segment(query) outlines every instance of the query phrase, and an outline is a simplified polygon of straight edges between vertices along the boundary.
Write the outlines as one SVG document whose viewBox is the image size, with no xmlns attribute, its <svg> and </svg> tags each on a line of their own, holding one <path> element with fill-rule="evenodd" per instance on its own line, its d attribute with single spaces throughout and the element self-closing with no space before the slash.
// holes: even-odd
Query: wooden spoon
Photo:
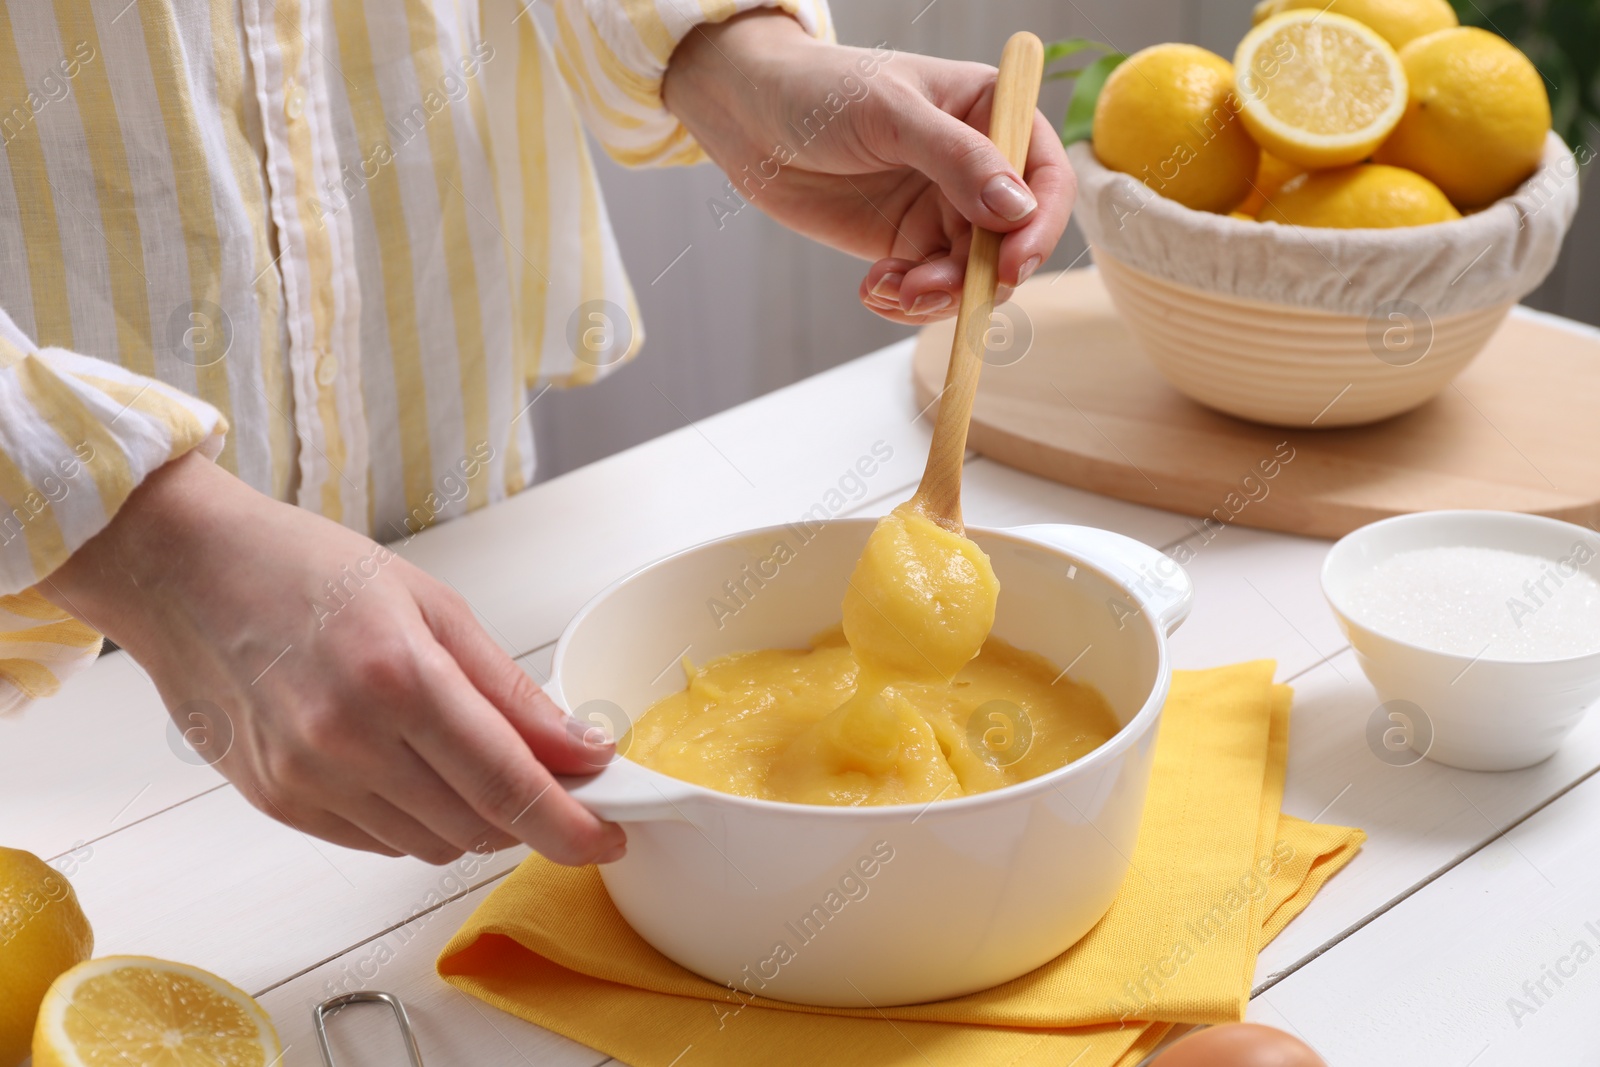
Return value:
<svg viewBox="0 0 1600 1067">
<path fill-rule="evenodd" d="M 989 329 L 995 301 L 1001 234 L 974 226 L 947 374 L 936 417 L 925 471 L 911 504 L 933 521 L 958 533 L 963 531 L 960 503 L 961 473 L 970 417 L 985 352 L 985 337 Z M 1038 37 L 1026 31 L 1014 34 L 1006 43 L 1000 63 L 990 122 L 990 138 L 1018 174 L 1022 174 L 1028 150 L 1043 67 L 1043 45 Z"/>
</svg>

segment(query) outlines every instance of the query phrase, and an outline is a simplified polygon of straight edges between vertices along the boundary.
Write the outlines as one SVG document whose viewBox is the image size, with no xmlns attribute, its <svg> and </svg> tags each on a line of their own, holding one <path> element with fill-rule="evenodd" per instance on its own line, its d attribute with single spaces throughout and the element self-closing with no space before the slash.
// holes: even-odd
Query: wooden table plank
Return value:
<svg viewBox="0 0 1600 1067">
<path fill-rule="evenodd" d="M 321 1067 L 322 1060 L 313 1035 L 312 1009 L 325 999 L 358 989 L 373 988 L 393 992 L 405 1003 L 425 1064 L 484 1067 L 592 1067 L 609 1059 L 603 1054 L 495 1009 L 444 984 L 435 974 L 434 961 L 446 942 L 488 892 L 487 886 L 449 903 L 401 929 L 384 934 L 266 992 L 259 1000 L 271 1015 L 285 1048 L 284 1067 Z M 347 1010 L 331 1018 L 328 1029 L 339 1067 L 393 1067 L 406 1061 L 388 1010 L 380 1005 Z"/>
<path fill-rule="evenodd" d="M 222 783 L 221 777 L 204 763 L 181 761 L 171 748 L 167 714 L 152 683 L 125 652 L 104 656 L 56 695 L 0 720 L 0 843 L 50 857 L 98 839 Z"/>
<path fill-rule="evenodd" d="M 1481 1067 L 1525 1067 L 1530 1064 L 1573 1065 L 1600 1062 L 1600 1028 L 1595 1027 L 1595 1004 L 1600 995 L 1600 865 L 1591 828 L 1600 822 L 1600 779 L 1589 779 L 1486 847 L 1472 853 L 1433 882 L 1255 1000 L 1251 1017 L 1300 1032 L 1333 1067 L 1365 1067 L 1372 1064 L 1430 1064 Z"/>
<path fill-rule="evenodd" d="M 1600 768 L 1600 716 L 1589 715 L 1551 760 L 1516 772 L 1471 772 L 1422 760 L 1405 767 L 1386 763 L 1368 746 L 1365 728 L 1380 702 L 1355 663 L 1353 653 L 1346 652 L 1293 682 L 1296 690 L 1284 810 L 1299 817 L 1361 827 L 1370 835 L 1361 853 L 1261 955 L 1256 976 L 1258 987 L 1297 967 L 1351 929 L 1358 928 L 1464 856 L 1475 853 L 1511 825 Z"/>
<path fill-rule="evenodd" d="M 69 876 L 96 933 L 96 954 L 131 953 L 180 960 L 212 970 L 245 989 L 262 989 L 415 915 L 459 889 L 510 869 L 527 851 L 520 847 L 485 857 L 468 855 L 446 867 L 345 849 L 312 838 L 257 813 L 230 785 L 178 806 L 96 844 Z"/>
<path fill-rule="evenodd" d="M 1329 542 L 1231 526 L 1211 534 L 1211 541 L 1196 533 L 1167 553 L 1184 564 L 1196 586 L 1195 609 L 1171 642 L 1175 667 L 1205 668 L 1257 657 L 1277 659 L 1279 679 L 1293 676 L 1343 650 L 1347 645 L 1321 593 L 1319 573 Z"/>
</svg>

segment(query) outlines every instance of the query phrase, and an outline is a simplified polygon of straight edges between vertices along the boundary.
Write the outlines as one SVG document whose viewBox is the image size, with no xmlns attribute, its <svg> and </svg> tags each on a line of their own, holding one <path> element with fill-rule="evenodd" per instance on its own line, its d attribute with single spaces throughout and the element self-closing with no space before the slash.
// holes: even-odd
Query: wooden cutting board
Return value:
<svg viewBox="0 0 1600 1067">
<path fill-rule="evenodd" d="M 1514 510 L 1548 515 L 1591 526 L 1600 525 L 1600 333 L 1513 314 L 1465 372 L 1437 398 L 1409 413 L 1366 427 L 1320 430 L 1276 428 L 1245 422 L 1202 407 L 1168 385 L 1128 335 L 1096 273 L 1091 268 L 1038 277 L 1013 297 L 1031 320 L 1033 341 L 1020 360 L 996 355 L 984 369 L 970 429 L 969 447 L 997 461 L 1069 485 L 1214 521 L 1333 538 L 1374 520 L 1414 511 L 1457 508 Z M 917 340 L 913 366 L 918 403 L 929 406 L 943 384 L 953 324 L 927 326 Z"/>
</svg>

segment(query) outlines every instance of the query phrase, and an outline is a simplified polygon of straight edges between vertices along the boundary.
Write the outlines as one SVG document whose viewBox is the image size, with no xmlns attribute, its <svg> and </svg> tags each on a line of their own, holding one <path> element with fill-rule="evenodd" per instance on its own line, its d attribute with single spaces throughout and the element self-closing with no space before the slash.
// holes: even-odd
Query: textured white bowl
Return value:
<svg viewBox="0 0 1600 1067">
<path fill-rule="evenodd" d="M 967 531 L 990 555 L 1002 586 L 994 633 L 1018 646 L 1044 654 L 1103 692 L 1123 728 L 1099 749 L 1057 771 L 1000 790 L 921 805 L 833 807 L 771 802 L 729 795 L 671 778 L 620 757 L 591 778 L 563 780 L 580 803 L 625 827 L 627 856 L 600 871 L 617 909 L 647 942 L 691 971 L 749 994 L 818 1005 L 881 1006 L 955 997 L 1018 977 L 1060 954 L 1100 920 L 1122 883 L 1138 834 L 1157 726 L 1170 679 L 1166 640 L 1188 612 L 1193 590 L 1180 566 L 1156 550 L 1114 533 L 1070 525 Z M 557 645 L 548 692 L 578 717 L 630 720 L 684 684 L 676 665 L 686 646 L 693 661 L 755 648 L 804 647 L 811 635 L 838 623 L 844 587 L 874 521 L 837 520 L 819 528 L 773 527 L 714 541 L 666 558 L 617 582 L 579 612 Z M 735 614 L 710 610 L 713 598 L 727 603 L 729 581 L 746 590 Z M 781 543 L 793 557 L 774 564 Z"/>
<path fill-rule="evenodd" d="M 1592 556 L 1582 569 L 1600 581 L 1600 538 L 1584 527 L 1551 518 L 1501 511 L 1432 511 L 1399 516 L 1362 527 L 1334 544 L 1322 568 L 1322 588 L 1364 671 L 1383 702 L 1404 701 L 1415 706 L 1423 721 L 1400 724 L 1422 737 L 1418 754 L 1447 765 L 1473 770 L 1515 770 L 1551 757 L 1600 695 L 1600 653 L 1547 661 L 1514 661 L 1446 654 L 1402 640 L 1373 629 L 1363 618 L 1351 594 L 1353 584 L 1365 571 L 1402 551 L 1443 546 L 1489 547 L 1557 560 L 1570 557 L 1579 543 L 1588 546 Z"/>
<path fill-rule="evenodd" d="M 1414 409 L 1437 395 L 1478 355 L 1509 312 L 1511 303 L 1434 319 L 1405 316 L 1375 324 L 1370 317 L 1344 315 L 1253 301 L 1187 287 L 1137 271 L 1097 246 L 1093 255 L 1109 294 L 1133 337 L 1167 380 L 1192 399 L 1227 414 L 1267 424 L 1294 427 L 1334 427 L 1370 423 Z"/>
<path fill-rule="evenodd" d="M 1174 386 L 1200 403 L 1242 418 L 1281 426 L 1321 428 L 1369 423 L 1413 409 L 1436 395 L 1480 352 L 1514 303 L 1538 286 L 1555 264 L 1578 204 L 1580 167 L 1561 139 L 1550 133 L 1538 171 L 1497 203 L 1463 218 L 1431 225 L 1385 229 L 1313 228 L 1247 221 L 1187 208 L 1160 195 L 1134 177 L 1105 168 L 1085 141 L 1068 148 L 1080 191 L 1073 215 L 1090 245 L 1109 293 L 1135 340 Z"/>
</svg>

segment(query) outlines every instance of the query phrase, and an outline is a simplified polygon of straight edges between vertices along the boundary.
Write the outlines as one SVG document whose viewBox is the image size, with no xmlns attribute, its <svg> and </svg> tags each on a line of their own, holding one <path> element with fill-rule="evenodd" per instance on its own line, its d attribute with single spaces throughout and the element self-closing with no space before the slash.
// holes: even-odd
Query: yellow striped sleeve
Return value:
<svg viewBox="0 0 1600 1067">
<path fill-rule="evenodd" d="M 0 597 L 0 715 L 14 711 L 31 700 L 52 695 L 59 689 L 62 680 L 93 662 L 100 652 L 102 640 L 99 633 L 52 604 L 35 590 Z"/>
<path fill-rule="evenodd" d="M 662 105 L 661 83 L 674 49 L 698 24 L 719 22 L 748 10 L 770 7 L 788 12 L 814 37 L 831 37 L 832 21 L 825 0 L 615 0 L 556 0 L 554 44 L 560 70 L 589 129 L 613 158 L 627 166 L 656 166 L 699 162 L 705 157 L 676 118 Z"/>
<path fill-rule="evenodd" d="M 82 544 L 101 530 L 141 480 L 169 460 L 198 447 L 213 459 L 221 450 L 227 423 L 215 407 L 111 363 L 55 348 L 40 349 L 0 310 L 0 714 L 55 691 L 65 677 L 93 661 L 100 648 L 100 635 L 39 595 L 36 588 Z"/>
</svg>

